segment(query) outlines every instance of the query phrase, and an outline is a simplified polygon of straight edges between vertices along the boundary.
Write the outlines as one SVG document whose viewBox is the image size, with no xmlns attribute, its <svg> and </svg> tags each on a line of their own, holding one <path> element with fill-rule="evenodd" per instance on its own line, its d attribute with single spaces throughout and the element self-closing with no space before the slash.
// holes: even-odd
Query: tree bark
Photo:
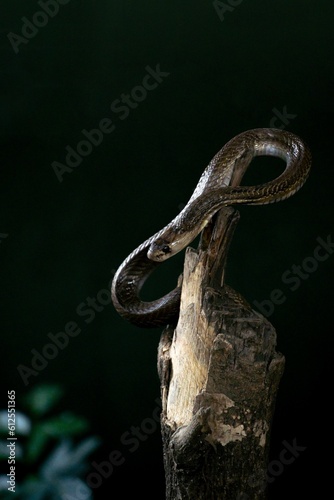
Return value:
<svg viewBox="0 0 334 500">
<path fill-rule="evenodd" d="M 224 272 L 229 245 L 240 215 L 233 208 L 223 208 L 202 234 L 198 250 L 187 248 L 185 259 L 179 320 L 175 330 L 168 326 L 161 335 L 158 354 L 158 369 L 161 383 L 162 409 L 161 419 L 166 480 L 166 500 L 196 500 L 263 500 L 266 496 L 266 473 L 268 457 L 270 432 L 277 391 L 284 367 L 284 356 L 276 351 L 276 332 L 270 323 L 260 314 L 252 310 L 248 303 L 236 292 L 224 284 Z"/>
</svg>

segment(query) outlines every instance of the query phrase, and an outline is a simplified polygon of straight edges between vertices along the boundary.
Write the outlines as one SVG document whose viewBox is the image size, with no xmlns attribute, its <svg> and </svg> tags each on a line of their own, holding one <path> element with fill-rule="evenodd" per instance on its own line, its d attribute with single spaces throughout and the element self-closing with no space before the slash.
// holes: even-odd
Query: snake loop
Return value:
<svg viewBox="0 0 334 500">
<path fill-rule="evenodd" d="M 112 283 L 111 296 L 115 308 L 120 315 L 138 326 L 145 327 L 157 327 L 176 322 L 179 313 L 180 291 L 179 286 L 159 299 L 149 302 L 143 302 L 138 295 L 147 278 L 161 263 L 189 245 L 202 230 L 215 213 L 224 206 L 242 204 L 261 205 L 280 201 L 291 196 L 302 187 L 308 176 L 311 165 L 311 155 L 309 149 L 296 135 L 280 129 L 260 128 L 247 131 L 238 135 L 229 141 L 215 156 L 204 171 L 192 195 L 184 209 L 165 227 L 144 242 L 129 255 L 117 270 Z M 252 159 L 257 156 L 272 156 L 282 158 L 286 164 L 284 172 L 275 179 L 257 186 L 240 186 L 241 181 Z"/>
</svg>

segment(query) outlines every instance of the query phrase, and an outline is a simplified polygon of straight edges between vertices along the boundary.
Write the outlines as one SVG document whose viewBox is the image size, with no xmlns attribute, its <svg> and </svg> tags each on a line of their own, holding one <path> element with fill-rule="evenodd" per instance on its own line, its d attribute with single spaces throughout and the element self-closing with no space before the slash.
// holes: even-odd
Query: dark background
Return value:
<svg viewBox="0 0 334 500">
<path fill-rule="evenodd" d="M 18 397 L 39 383 L 60 383 L 65 389 L 64 407 L 89 418 L 92 433 L 102 437 L 104 444 L 94 458 L 101 462 L 116 448 L 126 459 L 96 491 L 96 498 L 128 498 L 141 494 L 153 499 L 165 497 L 160 430 L 145 435 L 135 452 L 120 442 L 123 433 L 146 422 L 157 407 L 159 384 L 155 362 L 160 330 L 141 330 L 120 319 L 103 292 L 99 295 L 104 303 L 94 314 L 78 314 L 77 307 L 87 310 L 87 297 L 96 298 L 108 285 L 119 264 L 138 244 L 168 223 L 188 200 L 206 164 L 231 137 L 249 128 L 277 126 L 298 134 L 309 144 L 314 159 L 310 178 L 299 193 L 282 203 L 263 207 L 241 207 L 241 217 L 229 255 L 227 281 L 251 302 L 268 300 L 273 289 L 280 289 L 287 299 L 269 316 L 278 333 L 278 350 L 286 355 L 286 367 L 279 391 L 272 437 L 271 460 L 278 459 L 284 440 L 307 448 L 270 485 L 270 498 L 297 498 L 317 488 L 318 498 L 331 484 L 330 468 L 325 453 L 330 447 L 332 416 L 328 408 L 332 355 L 332 307 L 333 255 L 301 280 L 295 292 L 281 278 L 294 265 L 308 265 L 320 238 L 326 240 L 333 230 L 333 2 L 296 0 L 223 2 L 228 8 L 206 1 L 70 1 L 26 43 L 20 43 L 16 54 L 7 35 L 11 32 L 21 36 L 24 15 L 30 20 L 41 9 L 36 1 L 1 1 L 1 75 L 0 224 L 2 393 L 15 388 Z M 81 332 L 25 386 L 16 366 L 31 366 L 32 348 L 40 352 L 49 341 L 48 334 L 63 331 L 68 321 L 76 321 Z M 82 129 L 93 130 L 104 117 L 112 120 L 116 128 L 71 172 L 64 172 L 60 182 L 51 164 L 56 161 L 65 164 L 66 146 L 76 147 L 83 138 Z M 125 119 L 110 109 L 111 103 L 141 84 L 149 65 L 153 70 L 157 65 L 168 74 Z M 156 297 L 173 286 L 182 266 L 182 256 L 171 260 L 151 282 L 150 294 Z M 251 184 L 277 176 L 277 164 L 269 158 L 246 174 Z M 285 109 L 289 117 L 275 119 Z"/>
</svg>

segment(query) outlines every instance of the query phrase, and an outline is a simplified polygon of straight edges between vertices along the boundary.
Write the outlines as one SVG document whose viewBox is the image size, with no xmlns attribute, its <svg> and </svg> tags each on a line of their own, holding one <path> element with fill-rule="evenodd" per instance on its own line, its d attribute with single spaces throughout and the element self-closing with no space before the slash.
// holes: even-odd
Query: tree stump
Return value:
<svg viewBox="0 0 334 500">
<path fill-rule="evenodd" d="M 284 356 L 276 351 L 276 332 L 266 318 L 254 311 L 243 298 L 224 283 L 224 272 L 228 249 L 240 214 L 232 208 L 228 207 L 221 210 L 202 234 L 198 249 L 187 248 L 184 267 L 179 321 L 175 329 L 168 326 L 162 334 L 158 352 L 158 368 L 161 384 L 162 408 L 161 420 L 167 500 L 263 500 L 266 496 L 266 473 L 268 458 L 270 432 L 279 382 L 284 369 Z"/>
</svg>

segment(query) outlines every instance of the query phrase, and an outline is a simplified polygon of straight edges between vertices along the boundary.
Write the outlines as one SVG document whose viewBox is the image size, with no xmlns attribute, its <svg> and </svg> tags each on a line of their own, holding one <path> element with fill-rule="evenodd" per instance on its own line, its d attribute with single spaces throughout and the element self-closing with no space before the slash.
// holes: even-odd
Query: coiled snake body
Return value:
<svg viewBox="0 0 334 500">
<path fill-rule="evenodd" d="M 224 206 L 241 204 L 260 205 L 280 201 L 294 194 L 304 183 L 308 176 L 311 164 L 311 155 L 306 145 L 294 134 L 278 129 L 260 128 L 241 133 L 228 142 L 213 158 L 203 173 L 187 205 L 168 225 L 148 239 L 132 252 L 121 265 L 117 271 L 112 282 L 111 295 L 114 306 L 118 313 L 131 322 L 142 327 L 157 327 L 176 322 L 179 313 L 180 291 L 179 286 L 159 299 L 149 302 L 140 301 L 139 293 L 145 281 L 158 265 L 190 244 L 217 211 Z M 275 156 L 283 159 L 286 164 L 284 172 L 274 180 L 255 186 L 239 186 L 240 182 L 252 159 L 257 156 Z"/>
</svg>

